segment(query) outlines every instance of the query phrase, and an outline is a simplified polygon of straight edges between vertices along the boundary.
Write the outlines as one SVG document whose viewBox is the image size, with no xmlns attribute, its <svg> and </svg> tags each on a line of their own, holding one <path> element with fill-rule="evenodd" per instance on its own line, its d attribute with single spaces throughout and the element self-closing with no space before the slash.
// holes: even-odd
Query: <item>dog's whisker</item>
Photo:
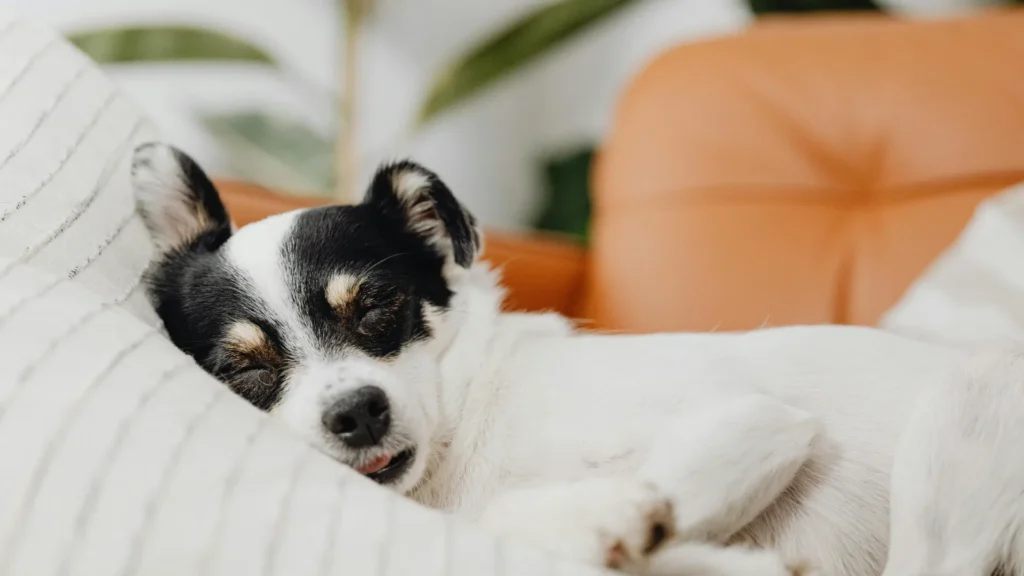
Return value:
<svg viewBox="0 0 1024 576">
<path fill-rule="evenodd" d="M 409 252 L 401 252 L 394 254 L 390 255 L 379 260 L 364 271 L 363 270 L 363 274 L 368 274 L 381 265 L 387 262 L 392 259 L 397 257 L 409 255 Z"/>
</svg>

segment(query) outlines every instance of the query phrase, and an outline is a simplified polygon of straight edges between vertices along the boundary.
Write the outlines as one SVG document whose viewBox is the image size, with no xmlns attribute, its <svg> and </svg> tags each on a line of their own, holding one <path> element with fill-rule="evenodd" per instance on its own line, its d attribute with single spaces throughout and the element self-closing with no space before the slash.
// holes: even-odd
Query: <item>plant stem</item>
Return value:
<svg viewBox="0 0 1024 576">
<path fill-rule="evenodd" d="M 335 199 L 341 203 L 354 203 L 358 200 L 356 196 L 356 180 L 358 173 L 355 120 L 357 99 L 358 51 L 362 24 L 369 10 L 370 0 L 342 0 L 341 5 L 344 22 L 342 87 L 341 94 L 338 103 L 338 135 L 336 147 L 335 178 Z"/>
</svg>

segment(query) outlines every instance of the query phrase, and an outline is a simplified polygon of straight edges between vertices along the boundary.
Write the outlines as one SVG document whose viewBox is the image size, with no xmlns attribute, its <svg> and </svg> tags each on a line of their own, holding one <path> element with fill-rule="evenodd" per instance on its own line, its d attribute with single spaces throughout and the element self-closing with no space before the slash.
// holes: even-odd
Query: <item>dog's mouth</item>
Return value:
<svg viewBox="0 0 1024 576">
<path fill-rule="evenodd" d="M 361 474 L 380 484 L 388 484 L 402 477 L 411 465 L 414 459 L 415 451 L 410 448 L 393 455 L 383 455 L 356 469 Z"/>
</svg>

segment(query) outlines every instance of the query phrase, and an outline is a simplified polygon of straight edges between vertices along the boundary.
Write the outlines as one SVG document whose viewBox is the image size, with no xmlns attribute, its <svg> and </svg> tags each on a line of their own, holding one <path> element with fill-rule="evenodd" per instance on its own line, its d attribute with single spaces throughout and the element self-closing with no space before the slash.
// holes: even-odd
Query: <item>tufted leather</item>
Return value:
<svg viewBox="0 0 1024 576">
<path fill-rule="evenodd" d="M 656 59 L 635 79 L 622 99 L 594 175 L 596 211 L 581 313 L 601 327 L 636 331 L 738 329 L 798 323 L 874 323 L 930 261 L 955 238 L 981 199 L 1024 178 L 1024 10 L 994 12 L 966 19 L 921 22 L 850 16 L 768 21 L 738 36 L 674 48 Z"/>
</svg>

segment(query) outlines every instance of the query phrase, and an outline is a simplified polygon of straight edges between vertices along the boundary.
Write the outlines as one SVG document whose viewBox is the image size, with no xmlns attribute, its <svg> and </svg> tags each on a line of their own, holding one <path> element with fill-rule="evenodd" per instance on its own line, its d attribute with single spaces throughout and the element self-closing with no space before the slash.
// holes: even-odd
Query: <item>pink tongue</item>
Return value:
<svg viewBox="0 0 1024 576">
<path fill-rule="evenodd" d="M 393 457 L 386 455 L 377 458 L 356 470 L 361 474 L 370 474 L 379 471 L 388 465 Z"/>
</svg>

